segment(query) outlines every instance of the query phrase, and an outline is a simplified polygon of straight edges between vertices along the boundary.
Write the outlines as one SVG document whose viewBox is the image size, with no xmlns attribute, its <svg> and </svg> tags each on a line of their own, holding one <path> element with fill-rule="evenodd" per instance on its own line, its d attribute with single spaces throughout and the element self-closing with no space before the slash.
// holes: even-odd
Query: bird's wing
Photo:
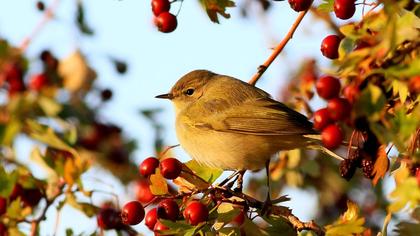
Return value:
<svg viewBox="0 0 420 236">
<path fill-rule="evenodd" d="M 283 104 L 267 97 L 259 97 L 261 98 L 247 100 L 238 105 L 230 105 L 222 100 L 214 101 L 212 100 L 204 102 L 201 107 L 211 107 L 211 113 L 208 113 L 196 122 L 194 124 L 195 128 L 210 129 L 218 131 L 258 135 L 282 135 L 305 134 L 312 134 L 317 132 L 312 129 L 312 123 L 308 121 L 306 117 Z"/>
</svg>

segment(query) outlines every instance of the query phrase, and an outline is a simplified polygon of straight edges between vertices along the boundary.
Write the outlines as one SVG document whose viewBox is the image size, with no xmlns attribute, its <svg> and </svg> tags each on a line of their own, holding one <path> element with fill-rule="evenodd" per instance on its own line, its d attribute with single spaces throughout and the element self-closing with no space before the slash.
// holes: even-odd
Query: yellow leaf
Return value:
<svg viewBox="0 0 420 236">
<path fill-rule="evenodd" d="M 408 177 L 409 175 L 409 170 L 406 162 L 401 162 L 401 164 L 399 168 L 393 172 L 394 177 L 395 181 L 395 182 L 397 186 L 404 182 Z"/>
<path fill-rule="evenodd" d="M 178 185 L 180 187 L 180 191 L 182 191 L 202 190 L 206 189 L 210 187 L 210 183 L 207 182 L 193 173 L 193 171 L 183 164 L 182 169 L 182 170 L 179 177 L 173 181 L 175 182 L 174 183 Z"/>
<path fill-rule="evenodd" d="M 64 165 L 64 179 L 69 186 L 69 190 L 70 189 L 70 185 L 71 187 L 75 182 L 75 177 L 77 174 L 76 165 L 75 167 L 74 160 L 71 158 L 67 158 Z"/>
<path fill-rule="evenodd" d="M 346 236 L 350 235 L 359 234 L 365 231 L 364 225 L 365 221 L 364 217 L 359 217 L 359 211 L 358 206 L 354 203 L 348 200 L 347 205 L 348 209 L 339 219 L 332 224 L 325 226 L 327 236 Z"/>
<path fill-rule="evenodd" d="M 150 189 L 154 196 L 155 195 L 164 195 L 168 193 L 169 193 L 167 183 L 165 179 L 161 174 L 159 169 L 156 169 L 156 172 L 150 176 Z"/>
<path fill-rule="evenodd" d="M 96 73 L 88 66 L 84 57 L 78 49 L 69 56 L 60 62 L 58 70 L 59 75 L 63 77 L 64 83 L 64 87 L 71 92 L 76 92 L 82 89 L 89 90 L 93 81 L 96 77 Z"/>
<path fill-rule="evenodd" d="M 378 149 L 377 156 L 374 166 L 373 171 L 374 178 L 372 180 L 373 185 L 376 185 L 379 180 L 379 179 L 383 178 L 389 167 L 389 163 L 385 149 L 385 145 L 383 145 Z"/>
<path fill-rule="evenodd" d="M 347 221 L 351 221 L 357 219 L 358 217 L 358 210 L 359 212 L 358 206 L 354 203 L 350 201 L 347 201 L 347 211 L 343 214 L 341 218 L 343 221 L 343 222 Z"/>
<path fill-rule="evenodd" d="M 407 204 L 410 208 L 414 208 L 419 205 L 420 199 L 420 189 L 418 186 L 417 179 L 414 177 L 408 177 L 402 182 L 391 192 L 390 197 L 394 201 L 389 205 L 388 210 L 388 212 L 394 213 L 399 211 L 405 207 Z"/>
</svg>

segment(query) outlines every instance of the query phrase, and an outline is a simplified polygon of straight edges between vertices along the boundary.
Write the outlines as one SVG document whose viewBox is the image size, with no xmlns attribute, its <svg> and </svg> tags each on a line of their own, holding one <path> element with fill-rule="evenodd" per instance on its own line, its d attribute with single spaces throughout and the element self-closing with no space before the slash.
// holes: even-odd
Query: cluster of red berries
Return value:
<svg viewBox="0 0 420 236">
<path fill-rule="evenodd" d="M 24 77 L 25 71 L 23 66 L 21 60 L 17 60 L 13 62 L 5 63 L 0 69 L 0 87 L 5 87 L 9 94 L 10 97 L 18 93 L 26 91 L 27 89 L 38 92 L 43 88 L 50 85 L 57 72 L 58 65 L 58 61 L 49 51 L 45 50 L 40 54 L 40 58 L 43 63 L 44 68 L 43 72 L 31 75 L 27 84 L 25 84 Z"/>
<path fill-rule="evenodd" d="M 153 0 L 151 1 L 152 11 L 155 17 L 154 19 L 154 23 L 160 32 L 169 33 L 174 31 L 176 29 L 177 25 L 177 20 L 176 16 L 169 12 L 171 4 L 172 3 L 167 0 Z"/>
<path fill-rule="evenodd" d="M 134 225 L 139 223 L 145 218 L 145 225 L 151 230 L 155 232 L 155 235 L 159 235 L 160 231 L 169 229 L 158 220 L 162 219 L 174 221 L 183 218 L 191 225 L 197 225 L 208 220 L 209 212 L 207 205 L 197 200 L 188 201 L 187 204 L 183 204 L 179 205 L 177 201 L 171 198 L 167 198 L 160 201 L 155 208 L 153 208 L 145 214 L 144 208 L 140 202 L 146 202 L 144 198 L 140 200 L 138 197 L 138 201 L 133 201 L 126 203 L 122 209 L 121 214 L 122 222 L 125 224 Z M 156 173 L 156 169 L 159 168 L 163 177 L 170 180 L 177 178 L 181 174 L 183 164 L 175 158 L 166 158 L 161 161 L 154 157 L 147 158 L 140 164 L 139 169 L 140 174 L 147 179 L 152 175 Z M 144 186 L 143 188 L 149 188 L 149 184 L 145 181 L 140 181 Z M 147 200 L 151 201 L 155 197 L 151 194 L 152 198 Z"/>
<path fill-rule="evenodd" d="M 324 99 L 328 101 L 326 108 L 322 108 L 318 110 L 314 113 L 314 128 L 321 131 L 322 141 L 324 146 L 330 149 L 334 149 L 340 146 L 343 140 L 344 136 L 343 132 L 337 122 L 345 120 L 350 116 L 351 106 L 349 102 L 346 98 L 339 97 L 341 86 L 340 82 L 337 78 L 330 76 L 322 76 L 316 83 L 316 90 L 319 96 Z"/>
<path fill-rule="evenodd" d="M 334 12 L 337 18 L 345 20 L 351 18 L 354 14 L 356 9 L 355 4 L 355 0 L 334 0 Z M 314 0 L 288 0 L 289 3 L 291 8 L 297 12 L 304 11 L 308 10 L 311 5 L 313 1 Z"/>
</svg>

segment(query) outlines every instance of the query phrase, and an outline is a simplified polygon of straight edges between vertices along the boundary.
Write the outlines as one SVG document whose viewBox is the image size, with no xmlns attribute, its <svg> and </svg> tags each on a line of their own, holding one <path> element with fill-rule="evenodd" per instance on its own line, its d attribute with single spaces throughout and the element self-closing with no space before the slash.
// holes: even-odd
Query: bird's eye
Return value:
<svg viewBox="0 0 420 236">
<path fill-rule="evenodd" d="M 185 91 L 185 94 L 189 96 L 193 95 L 194 91 L 194 89 L 190 89 L 192 88 L 188 89 Z"/>
</svg>

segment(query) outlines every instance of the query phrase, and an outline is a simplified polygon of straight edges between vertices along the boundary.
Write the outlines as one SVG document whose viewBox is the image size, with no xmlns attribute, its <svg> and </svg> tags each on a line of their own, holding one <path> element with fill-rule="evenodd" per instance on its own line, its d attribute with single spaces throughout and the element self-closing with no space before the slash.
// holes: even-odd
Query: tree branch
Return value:
<svg viewBox="0 0 420 236">
<path fill-rule="evenodd" d="M 307 9 L 306 11 L 299 12 L 299 14 L 295 21 L 292 25 L 285 37 L 283 39 L 276 47 L 272 53 L 267 60 L 263 64 L 258 67 L 257 72 L 251 79 L 248 83 L 255 86 L 256 83 L 271 64 L 275 59 L 282 51 L 286 45 L 293 36 L 294 33 L 304 17 L 308 11 Z"/>
</svg>

